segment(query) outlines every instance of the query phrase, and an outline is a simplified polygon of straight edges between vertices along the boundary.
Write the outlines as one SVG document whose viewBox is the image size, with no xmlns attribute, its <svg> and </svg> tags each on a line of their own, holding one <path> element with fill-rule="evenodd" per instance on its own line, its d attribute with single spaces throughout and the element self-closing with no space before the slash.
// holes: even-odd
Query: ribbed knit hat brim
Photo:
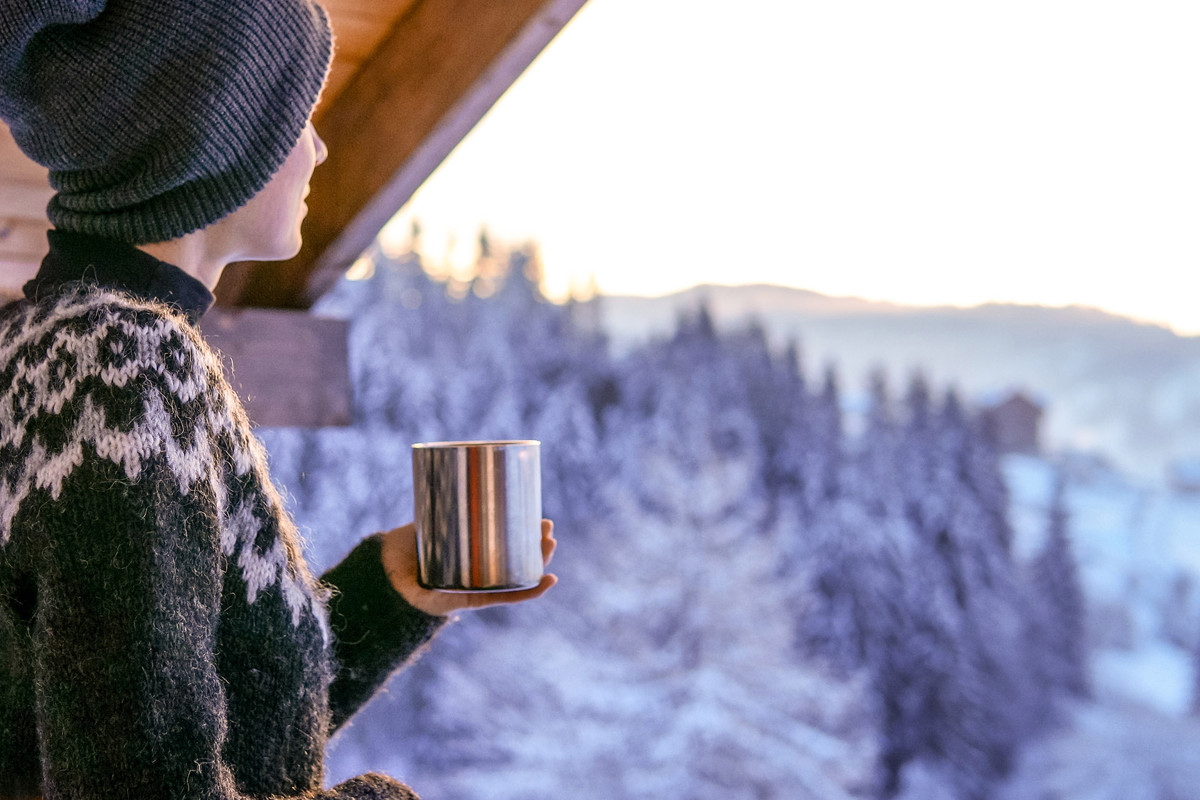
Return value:
<svg viewBox="0 0 1200 800">
<path fill-rule="evenodd" d="M 0 111 L 22 151 L 48 168 L 55 193 L 46 212 L 55 228 L 100 235 L 137 244 L 170 240 L 203 227 L 238 209 L 267 184 L 299 140 L 326 81 L 333 54 L 333 36 L 326 12 L 311 0 L 109 0 L 102 2 L 44 0 L 0 7 L 0 36 L 13 36 L 0 46 Z"/>
</svg>

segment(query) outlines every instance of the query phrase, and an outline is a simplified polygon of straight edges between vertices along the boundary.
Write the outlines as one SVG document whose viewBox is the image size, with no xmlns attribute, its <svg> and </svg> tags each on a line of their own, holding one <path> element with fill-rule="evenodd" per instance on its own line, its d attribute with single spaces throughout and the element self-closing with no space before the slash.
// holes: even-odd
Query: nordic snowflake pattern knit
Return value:
<svg viewBox="0 0 1200 800">
<path fill-rule="evenodd" d="M 322 791 L 324 751 L 327 740 L 443 622 L 411 607 L 391 587 L 380 563 L 380 536 L 368 537 L 317 582 L 305 566 L 300 539 L 268 477 L 263 453 L 214 355 L 185 318 L 158 301 L 75 281 L 36 301 L 11 304 L 0 311 L 0 798 L 222 798 L 298 796 L 309 798 L 411 798 L 409 788 L 374 772 Z"/>
</svg>

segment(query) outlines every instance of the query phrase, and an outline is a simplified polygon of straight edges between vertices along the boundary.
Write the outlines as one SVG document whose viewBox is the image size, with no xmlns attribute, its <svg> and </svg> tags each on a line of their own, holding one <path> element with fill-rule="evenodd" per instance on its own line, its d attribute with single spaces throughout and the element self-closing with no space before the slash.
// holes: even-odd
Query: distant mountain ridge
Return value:
<svg viewBox="0 0 1200 800">
<path fill-rule="evenodd" d="M 738 286 L 704 285 L 661 297 L 603 296 L 597 307 L 615 347 L 622 349 L 648 337 L 670 334 L 680 313 L 692 313 L 704 302 L 719 326 L 739 326 L 757 318 L 778 345 L 797 338 L 809 374 L 833 362 L 850 391 L 861 388 L 866 373 L 878 364 L 885 367 L 898 393 L 912 372 L 919 369 L 939 385 L 953 384 L 971 399 L 1009 388 L 1023 388 L 1048 402 L 1044 441 L 1049 449 L 1098 451 L 1138 476 L 1157 478 L 1171 460 L 1200 456 L 1200 337 L 1183 337 L 1162 326 L 1145 323 L 1086 306 L 1050 307 L 998 303 L 971 307 L 919 307 L 847 297 L 832 297 L 804 289 L 759 284 Z"/>
<path fill-rule="evenodd" d="M 1000 317 L 1011 315 L 1021 318 L 1034 318 L 1071 324 L 1082 322 L 1142 328 L 1164 332 L 1175 338 L 1200 342 L 1200 336 L 1190 337 L 1179 336 L 1164 326 L 1131 318 L 1086 305 L 1052 306 L 1012 303 L 985 303 L 973 306 L 936 305 L 932 306 L 913 305 L 848 296 L 829 295 L 805 289 L 771 284 L 700 284 L 684 290 L 660 296 L 605 295 L 603 301 L 612 301 L 623 306 L 655 308 L 666 302 L 681 308 L 695 308 L 700 301 L 706 298 L 724 314 L 788 311 L 801 312 L 818 316 L 838 316 L 850 314 L 911 316 L 916 315 L 984 315 Z"/>
</svg>

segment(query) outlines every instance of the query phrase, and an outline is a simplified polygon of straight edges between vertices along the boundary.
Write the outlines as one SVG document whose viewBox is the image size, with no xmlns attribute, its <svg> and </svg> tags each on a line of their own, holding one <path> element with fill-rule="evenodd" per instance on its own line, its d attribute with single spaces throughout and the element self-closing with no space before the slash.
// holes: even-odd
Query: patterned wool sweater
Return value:
<svg viewBox="0 0 1200 800">
<path fill-rule="evenodd" d="M 380 562 L 380 535 L 366 538 L 317 582 L 306 568 L 298 535 L 267 475 L 264 454 L 215 357 L 190 322 L 212 299 L 202 284 L 134 247 L 51 231 L 52 251 L 27 300 L 0 309 L 0 797 L 216 799 L 275 797 L 396 799 L 416 796 L 395 780 L 372 772 L 322 791 L 325 743 L 434 632 L 443 621 L 414 609 L 392 588 Z"/>
</svg>

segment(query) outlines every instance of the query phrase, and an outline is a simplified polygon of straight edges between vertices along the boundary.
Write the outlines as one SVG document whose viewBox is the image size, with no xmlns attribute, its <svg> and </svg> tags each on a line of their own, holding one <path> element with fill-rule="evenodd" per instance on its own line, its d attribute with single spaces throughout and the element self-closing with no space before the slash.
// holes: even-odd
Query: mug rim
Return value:
<svg viewBox="0 0 1200 800">
<path fill-rule="evenodd" d="M 541 441 L 529 439 L 525 440 L 470 440 L 426 442 L 412 444 L 412 449 L 438 449 L 481 448 L 499 448 L 513 446 L 539 446 Z"/>
</svg>

